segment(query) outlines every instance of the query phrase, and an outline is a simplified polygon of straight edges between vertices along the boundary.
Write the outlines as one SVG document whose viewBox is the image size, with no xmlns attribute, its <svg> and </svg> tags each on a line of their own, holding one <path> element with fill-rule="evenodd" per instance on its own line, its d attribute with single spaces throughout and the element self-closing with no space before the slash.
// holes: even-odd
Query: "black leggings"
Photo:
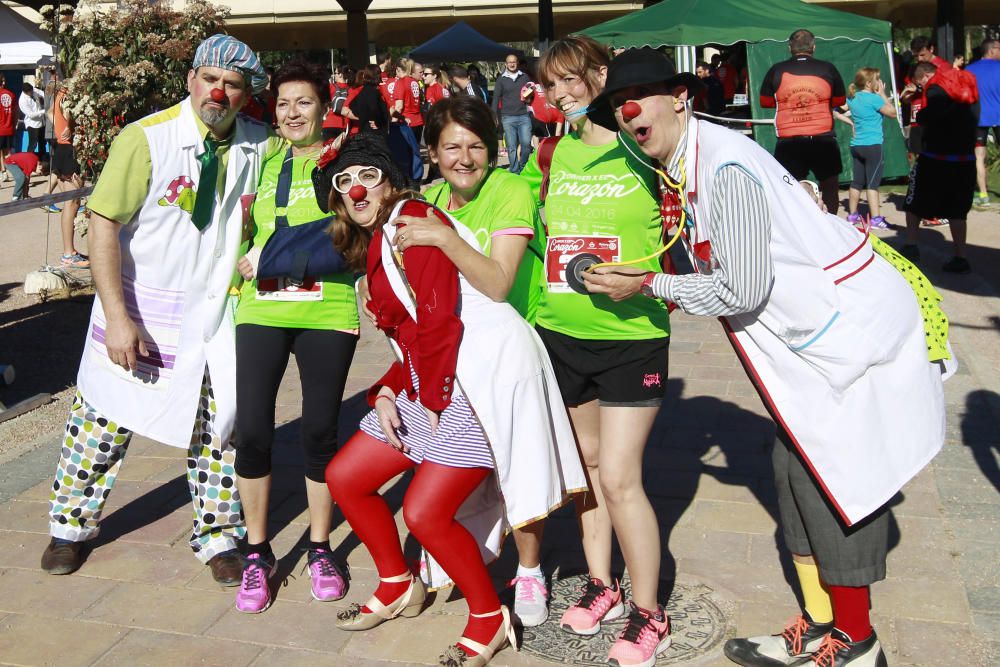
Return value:
<svg viewBox="0 0 1000 667">
<path fill-rule="evenodd" d="M 294 352 L 300 375 L 302 395 L 301 433 L 305 452 L 305 478 L 321 483 L 325 482 L 325 469 L 336 451 L 339 411 L 349 369 L 359 336 L 338 331 L 282 328 L 242 323 L 236 329 L 236 374 L 237 384 L 236 453 L 235 469 L 238 476 L 250 479 L 265 477 L 271 472 L 271 453 L 274 436 L 275 405 L 278 390 L 290 353 Z"/>
</svg>

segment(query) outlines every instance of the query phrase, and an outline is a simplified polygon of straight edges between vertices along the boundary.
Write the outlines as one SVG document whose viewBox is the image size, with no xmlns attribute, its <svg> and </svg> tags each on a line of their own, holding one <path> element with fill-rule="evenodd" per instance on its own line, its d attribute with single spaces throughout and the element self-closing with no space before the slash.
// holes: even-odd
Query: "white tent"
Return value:
<svg viewBox="0 0 1000 667">
<path fill-rule="evenodd" d="M 9 68 L 19 66 L 23 68 L 33 68 L 42 57 L 54 55 L 53 48 L 44 32 L 29 21 L 4 4 L 0 4 L 0 67 Z"/>
</svg>

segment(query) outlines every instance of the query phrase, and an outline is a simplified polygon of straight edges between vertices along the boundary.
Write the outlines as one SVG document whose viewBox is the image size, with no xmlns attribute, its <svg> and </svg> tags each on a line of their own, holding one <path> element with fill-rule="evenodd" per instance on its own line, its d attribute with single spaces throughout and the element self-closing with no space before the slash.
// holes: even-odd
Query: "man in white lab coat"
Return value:
<svg viewBox="0 0 1000 667">
<path fill-rule="evenodd" d="M 622 300 L 637 293 L 668 300 L 690 314 L 719 317 L 738 356 L 779 428 L 773 460 L 784 545 L 792 552 L 806 607 L 781 634 L 729 640 L 724 648 L 727 658 L 746 666 L 884 667 L 886 659 L 869 618 L 869 586 L 885 577 L 890 499 L 940 450 L 944 440 L 943 359 L 948 359 L 947 326 L 929 285 L 909 263 L 845 221 L 822 211 L 796 180 L 762 147 L 732 131 L 690 117 L 687 102 L 692 82 L 664 55 L 649 48 L 628 50 L 611 63 L 604 92 L 590 105 L 592 121 L 630 134 L 662 179 L 665 222 L 677 224 L 696 273 L 681 275 L 637 271 L 628 266 L 600 268 L 584 277 L 588 290 Z M 923 310 L 913 291 L 920 290 L 928 305 Z"/>
<path fill-rule="evenodd" d="M 74 399 L 50 499 L 50 542 L 42 557 L 42 569 L 52 574 L 67 574 L 79 568 L 83 543 L 97 536 L 101 514 L 133 432 L 187 451 L 187 478 L 195 512 L 190 545 L 197 558 L 211 567 L 215 580 L 224 585 L 238 585 L 243 567 L 235 542 L 246 533 L 235 478 L 232 438 L 235 409 L 235 360 L 233 319 L 235 268 L 263 158 L 281 144 L 264 125 L 237 114 L 252 94 L 263 90 L 268 79 L 251 48 L 229 36 L 215 35 L 200 44 L 187 80 L 190 96 L 173 107 L 133 122 L 114 140 L 107 163 L 87 204 L 92 211 L 91 238 L 92 269 L 98 293 L 91 316 Z"/>
</svg>

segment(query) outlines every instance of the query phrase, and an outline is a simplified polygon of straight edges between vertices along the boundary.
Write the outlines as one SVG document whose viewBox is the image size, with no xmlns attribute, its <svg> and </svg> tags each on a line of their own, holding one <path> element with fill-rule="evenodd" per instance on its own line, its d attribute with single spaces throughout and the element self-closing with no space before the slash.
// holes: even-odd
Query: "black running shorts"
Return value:
<svg viewBox="0 0 1000 667">
<path fill-rule="evenodd" d="M 669 337 L 644 340 L 595 340 L 579 339 L 537 326 L 538 332 L 549 354 L 565 405 L 572 408 L 597 399 L 603 407 L 656 407 L 662 403 L 667 381 Z"/>
</svg>

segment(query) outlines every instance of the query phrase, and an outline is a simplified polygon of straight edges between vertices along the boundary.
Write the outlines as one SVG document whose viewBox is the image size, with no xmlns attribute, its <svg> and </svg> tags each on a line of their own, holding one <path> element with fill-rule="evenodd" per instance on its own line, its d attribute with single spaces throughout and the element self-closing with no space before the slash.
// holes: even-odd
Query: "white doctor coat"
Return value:
<svg viewBox="0 0 1000 667">
<path fill-rule="evenodd" d="M 874 251 L 866 236 L 844 220 L 822 212 L 802 188 L 763 148 L 745 137 L 715 125 L 691 119 L 688 126 L 686 152 L 686 195 L 693 211 L 693 226 L 685 238 L 688 254 L 699 273 L 711 273 L 714 260 L 692 250 L 694 245 L 710 241 L 715 177 L 722 167 L 736 165 L 757 181 L 765 193 L 771 215 L 769 251 L 775 277 L 766 301 L 752 312 L 720 317 L 735 349 L 773 417 L 783 427 L 836 510 L 849 526 L 880 508 L 940 450 L 944 440 L 945 419 L 941 365 L 929 363 L 922 319 L 915 295 L 904 278 Z"/>
<path fill-rule="evenodd" d="M 189 97 L 176 106 L 138 121 L 147 138 L 152 162 L 150 185 L 144 204 L 134 218 L 120 229 L 122 285 L 129 315 L 138 326 L 150 354 L 138 360 L 139 371 L 127 372 L 109 360 L 104 340 L 106 322 L 100 297 L 95 298 L 77 384 L 86 401 L 119 425 L 166 444 L 187 449 L 190 445 L 195 418 L 200 406 L 203 378 L 208 370 L 214 395 L 216 432 L 225 444 L 233 433 L 235 418 L 235 349 L 232 286 L 244 227 L 268 144 L 268 127 L 241 115 L 237 117 L 228 160 L 224 193 L 217 195 L 212 222 L 201 232 L 191 222 L 195 188 L 201 169 L 197 156 L 203 151 L 203 140 L 197 125 Z"/>
</svg>

